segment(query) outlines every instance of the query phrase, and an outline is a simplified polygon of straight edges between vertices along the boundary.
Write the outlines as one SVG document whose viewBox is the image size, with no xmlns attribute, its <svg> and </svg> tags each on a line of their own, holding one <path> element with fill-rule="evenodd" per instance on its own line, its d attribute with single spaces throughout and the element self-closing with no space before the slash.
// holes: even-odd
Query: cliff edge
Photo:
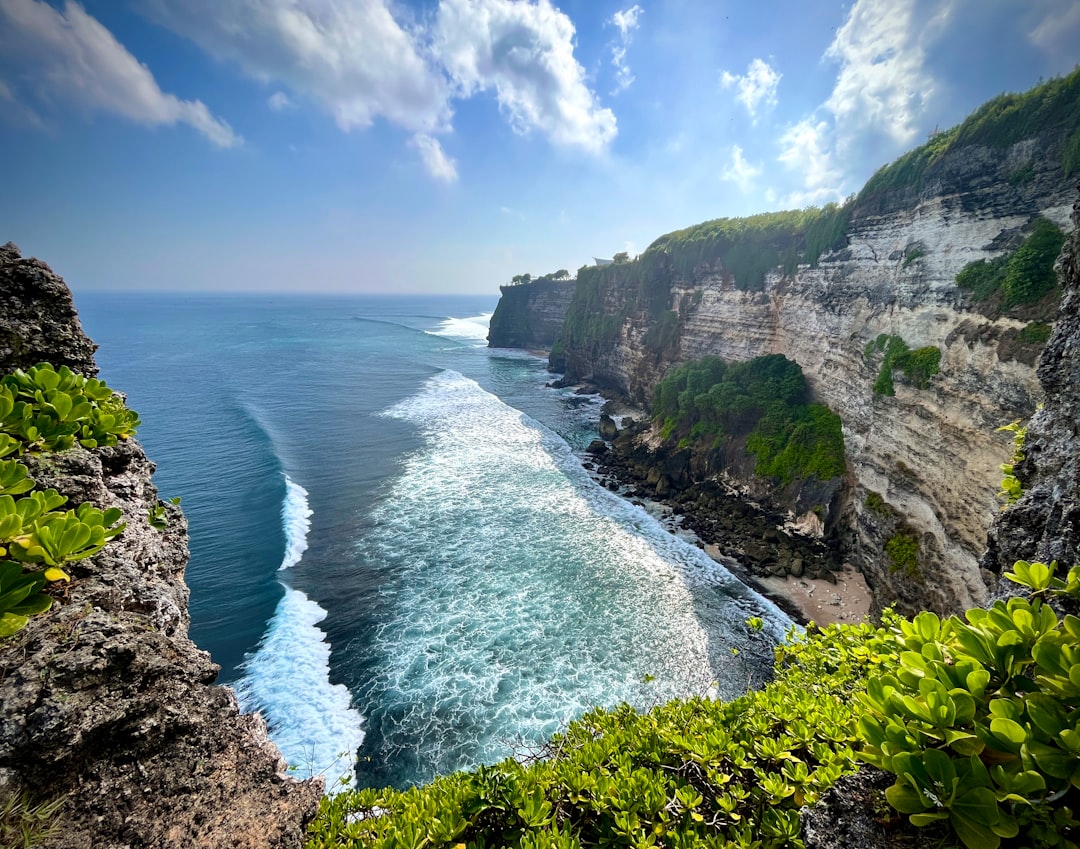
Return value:
<svg viewBox="0 0 1080 849">
<path fill-rule="evenodd" d="M 60 849 L 163 849 L 186 847 L 265 849 L 299 846 L 322 792 L 321 781 L 293 781 L 260 716 L 241 714 L 231 689 L 212 685 L 220 668 L 188 638 L 187 525 L 180 508 L 160 501 L 151 479 L 154 468 L 137 442 L 130 440 L 113 446 L 23 457 L 39 488 L 55 488 L 74 505 L 90 500 L 97 508 L 121 507 L 126 530 L 98 554 L 69 567 L 72 578 L 64 597 L 15 636 L 0 641 L 0 799 L 23 798 L 30 804 L 59 803 L 53 833 L 40 845 Z M 10 242 L 0 252 L 0 374 L 44 360 L 90 375 L 97 373 L 93 344 L 82 331 L 67 286 L 42 261 L 22 258 Z M 156 530 L 148 521 L 152 508 L 164 506 L 167 526 Z"/>
</svg>

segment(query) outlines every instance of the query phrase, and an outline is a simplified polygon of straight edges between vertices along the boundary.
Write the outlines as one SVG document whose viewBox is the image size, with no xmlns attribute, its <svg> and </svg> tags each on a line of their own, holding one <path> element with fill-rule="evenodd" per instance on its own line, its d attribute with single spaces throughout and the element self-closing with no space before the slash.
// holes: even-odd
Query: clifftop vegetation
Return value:
<svg viewBox="0 0 1080 849">
<path fill-rule="evenodd" d="M 1050 80 L 1024 93 L 1004 93 L 985 103 L 960 124 L 946 131 L 935 133 L 928 141 L 877 171 L 858 194 L 855 204 L 859 212 L 875 210 L 887 194 L 899 190 L 921 190 L 934 172 L 934 166 L 948 154 L 972 145 L 1003 148 L 1037 134 L 1057 136 L 1063 140 L 1060 161 L 1066 177 L 1080 171 L 1080 68 L 1065 77 Z"/>
</svg>

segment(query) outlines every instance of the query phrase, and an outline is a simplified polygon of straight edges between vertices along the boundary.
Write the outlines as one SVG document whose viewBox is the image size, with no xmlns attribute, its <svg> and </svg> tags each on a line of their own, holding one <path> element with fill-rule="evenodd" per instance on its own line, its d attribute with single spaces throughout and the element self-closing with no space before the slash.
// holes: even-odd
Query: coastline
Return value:
<svg viewBox="0 0 1080 849">
<path fill-rule="evenodd" d="M 606 397 L 593 387 L 579 384 L 574 393 L 596 395 L 605 399 L 600 418 L 610 417 L 616 428 L 615 433 L 598 424 L 603 450 L 595 443 L 581 458 L 583 466 L 598 484 L 651 512 L 670 533 L 684 535 L 751 589 L 774 603 L 801 625 L 813 622 L 821 626 L 839 623 L 858 623 L 871 618 L 872 604 L 869 588 L 862 574 L 850 563 L 835 564 L 829 569 L 795 569 L 801 574 L 791 574 L 775 568 L 769 573 L 770 554 L 752 566 L 739 544 L 715 528 L 714 517 L 695 512 L 694 501 L 675 491 L 662 495 L 642 491 L 643 482 L 621 462 L 614 444 L 618 434 L 625 433 L 626 425 L 649 420 L 646 411 Z M 740 510 L 751 531 L 758 532 L 765 526 L 764 536 L 791 534 L 783 517 L 770 515 L 755 504 L 728 494 L 727 498 L 751 507 L 754 511 Z M 822 547 L 820 541 L 801 534 L 792 534 L 802 542 Z M 557 375 L 549 387 L 566 388 Z M 542 356 L 542 352 L 530 351 L 533 355 Z"/>
</svg>

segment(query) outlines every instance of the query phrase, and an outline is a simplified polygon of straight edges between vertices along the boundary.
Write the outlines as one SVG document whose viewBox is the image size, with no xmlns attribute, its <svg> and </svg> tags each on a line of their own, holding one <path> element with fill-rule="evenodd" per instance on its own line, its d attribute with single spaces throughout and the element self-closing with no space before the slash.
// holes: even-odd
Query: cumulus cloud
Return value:
<svg viewBox="0 0 1080 849">
<path fill-rule="evenodd" d="M 753 187 L 754 181 L 764 171 L 761 165 L 754 166 L 746 160 L 743 149 L 738 145 L 733 145 L 731 152 L 731 159 L 721 172 L 721 180 L 735 183 L 743 193 L 749 192 Z"/>
<path fill-rule="evenodd" d="M 144 0 L 140 4 L 150 18 L 191 40 L 219 60 L 234 63 L 253 78 L 323 106 L 343 131 L 366 127 L 381 118 L 411 133 L 411 141 L 429 172 L 440 179 L 457 179 L 456 165 L 445 154 L 435 135 L 452 130 L 453 100 L 491 91 L 516 133 L 541 132 L 557 144 L 575 146 L 594 153 L 602 151 L 617 133 L 614 113 L 599 106 L 574 55 L 574 25 L 547 0 L 442 0 L 436 11 L 421 21 L 394 17 L 407 12 L 389 0 Z M 283 91 L 270 95 L 270 108 L 283 109 L 292 99 Z"/>
<path fill-rule="evenodd" d="M 112 113 L 146 126 L 188 124 L 219 147 L 234 147 L 243 142 L 226 122 L 212 115 L 202 101 L 181 99 L 160 89 L 150 70 L 122 46 L 107 28 L 75 2 L 68 0 L 61 11 L 39 0 L 0 0 L 0 18 L 5 24 L 0 30 L 0 46 L 5 54 L 21 58 L 23 70 L 32 71 L 21 78 L 43 100 L 64 99 L 85 110 Z"/>
<path fill-rule="evenodd" d="M 523 135 L 537 129 L 559 145 L 576 147 L 599 154 L 616 135 L 616 119 L 610 109 L 600 107 L 586 83 L 584 70 L 573 55 L 575 28 L 568 17 L 545 0 L 533 4 L 500 0 L 441 0 L 434 36 L 434 51 L 452 79 L 458 96 L 469 97 L 481 91 L 493 91 L 513 130 Z"/>
<path fill-rule="evenodd" d="M 639 18 L 643 13 L 643 9 L 636 4 L 627 9 L 615 12 L 609 22 L 619 30 L 621 40 L 611 46 L 612 58 L 612 64 L 615 69 L 616 86 L 612 94 L 617 94 L 627 89 L 634 82 L 635 78 L 626 60 L 626 55 L 633 38 L 633 34 L 640 26 Z"/>
<path fill-rule="evenodd" d="M 808 118 L 787 129 L 780 139 L 781 151 L 778 161 L 803 176 L 804 188 L 789 195 L 784 202 L 786 206 L 798 207 L 838 200 L 843 194 L 842 190 L 844 175 L 836 163 L 834 138 L 828 123 Z"/>
<path fill-rule="evenodd" d="M 782 75 L 761 58 L 755 58 L 749 65 L 745 75 L 736 75 L 726 71 L 721 74 L 721 84 L 723 88 L 735 88 L 737 100 L 743 103 L 751 117 L 752 121 L 756 123 L 759 108 L 763 105 L 769 108 L 775 107 L 777 103 L 777 91 Z"/>
<path fill-rule="evenodd" d="M 803 188 L 789 196 L 787 202 L 798 206 L 835 200 L 844 196 L 851 173 L 868 165 L 877 165 L 917 141 L 923 119 L 938 93 L 926 52 L 941 38 L 955 10 L 957 0 L 856 0 L 822 58 L 837 65 L 837 76 L 829 97 L 812 113 L 788 128 L 781 139 L 779 162 L 802 175 Z"/>
<path fill-rule="evenodd" d="M 379 116 L 413 132 L 432 132 L 447 127 L 450 116 L 448 85 L 425 56 L 417 37 L 398 23 L 384 0 L 146 0 L 141 4 L 151 18 L 193 41 L 217 59 L 233 62 L 257 80 L 282 84 L 323 104 L 343 130 L 368 126 Z"/>
<path fill-rule="evenodd" d="M 425 168 L 431 176 L 444 182 L 450 183 L 457 182 L 458 174 L 455 160 L 447 155 L 437 139 L 427 134 L 419 133 L 412 137 L 410 143 L 418 152 Z"/>
<path fill-rule="evenodd" d="M 275 91 L 267 100 L 268 106 L 272 111 L 279 112 L 294 108 L 294 104 L 285 92 L 281 91 Z"/>
<path fill-rule="evenodd" d="M 825 105 L 846 132 L 867 127 L 886 134 L 898 145 L 909 145 L 917 135 L 919 117 L 936 92 L 934 78 L 926 66 L 925 46 L 940 32 L 950 13 L 950 4 L 920 5 L 914 0 L 858 0 L 824 55 L 840 65 L 833 91 Z M 917 16 L 917 5 L 923 6 Z"/>
</svg>

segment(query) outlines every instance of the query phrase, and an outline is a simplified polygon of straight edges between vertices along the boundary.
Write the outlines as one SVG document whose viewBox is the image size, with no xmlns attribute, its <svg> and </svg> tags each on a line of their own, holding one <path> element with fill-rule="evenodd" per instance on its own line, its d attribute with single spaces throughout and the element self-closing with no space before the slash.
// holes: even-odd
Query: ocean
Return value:
<svg viewBox="0 0 1080 849">
<path fill-rule="evenodd" d="M 332 297 L 78 293 L 75 301 L 86 331 L 98 343 L 101 374 L 142 416 L 139 438 L 157 467 L 155 479 L 163 499 L 179 496 L 190 524 L 191 637 L 222 666 L 221 681 L 235 687 L 245 710 L 261 710 L 279 747 L 298 775 L 325 774 L 331 787 L 402 785 L 530 750 L 590 707 L 628 703 L 644 708 L 679 695 L 735 696 L 757 679 L 789 624 L 788 617 L 643 509 L 598 485 L 581 466 L 584 448 L 595 437 L 601 399 L 550 388 L 544 360 L 525 352 L 486 348 L 485 336 L 496 297 Z M 766 621 L 761 634 L 745 625 L 751 615 Z"/>
</svg>

